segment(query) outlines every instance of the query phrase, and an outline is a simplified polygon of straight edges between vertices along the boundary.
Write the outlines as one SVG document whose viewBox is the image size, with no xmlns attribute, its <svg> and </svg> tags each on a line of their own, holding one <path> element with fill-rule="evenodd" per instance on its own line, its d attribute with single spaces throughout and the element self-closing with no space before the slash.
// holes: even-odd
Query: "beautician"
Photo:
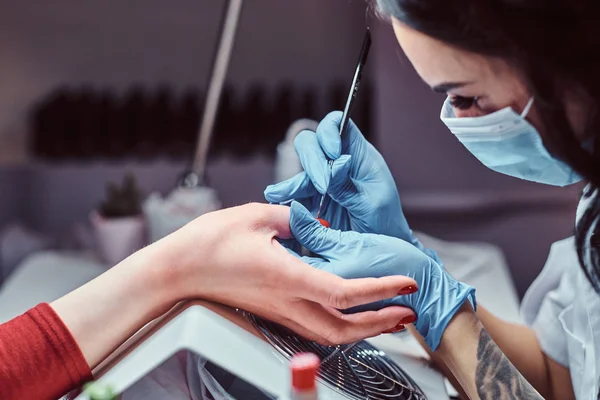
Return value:
<svg viewBox="0 0 600 400">
<path fill-rule="evenodd" d="M 562 187 L 585 179 L 588 183 L 578 210 L 575 239 L 553 247 L 553 252 L 567 251 L 550 260 L 528 294 L 525 308 L 528 327 L 507 323 L 489 314 L 483 307 L 476 307 L 473 290 L 449 276 L 434 253 L 424 248 L 413 236 L 405 220 L 394 181 L 381 155 L 368 143 L 355 125 L 350 125 L 341 141 L 338 135 L 340 113 L 331 113 L 320 124 L 316 132 L 303 132 L 297 137 L 296 147 L 305 171 L 292 179 L 268 188 L 265 194 L 269 202 L 282 203 L 295 199 L 291 206 L 291 231 L 300 243 L 323 258 L 305 258 L 311 265 L 347 278 L 404 274 L 417 280 L 419 292 L 369 306 L 376 309 L 391 304 L 409 306 L 418 314 L 414 327 L 432 352 L 434 358 L 470 398 L 497 399 L 561 399 L 599 399 L 600 359 L 600 261 L 597 240 L 591 239 L 598 235 L 600 170 L 600 3 L 596 0 L 567 1 L 503 0 L 379 0 L 373 3 L 379 14 L 391 22 L 397 40 L 419 75 L 433 90 L 447 95 L 440 116 L 454 136 L 488 168 L 513 177 Z M 313 219 L 321 194 L 327 192 L 333 200 L 324 218 L 332 224 L 329 230 Z M 426 153 L 422 155 L 423 164 L 413 168 L 428 168 Z M 397 141 L 402 141 L 402 127 L 398 126 Z M 579 257 L 567 257 L 576 250 Z M 331 169 L 326 160 L 335 160 Z"/>
</svg>

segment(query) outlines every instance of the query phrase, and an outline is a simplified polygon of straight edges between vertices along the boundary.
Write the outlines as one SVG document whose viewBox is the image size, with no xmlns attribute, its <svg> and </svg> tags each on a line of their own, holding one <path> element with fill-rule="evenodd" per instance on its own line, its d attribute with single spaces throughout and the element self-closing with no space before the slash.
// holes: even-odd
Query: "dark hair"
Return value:
<svg viewBox="0 0 600 400">
<path fill-rule="evenodd" d="M 600 1 L 595 0 L 371 0 L 372 5 L 380 16 L 393 17 L 411 28 L 456 47 L 471 52 L 502 59 L 522 73 L 529 90 L 536 100 L 536 109 L 544 125 L 543 142 L 549 152 L 569 165 L 590 183 L 583 196 L 590 199 L 590 205 L 576 226 L 576 244 L 580 262 L 586 275 L 596 292 L 600 293 L 600 249 L 595 248 L 593 236 L 600 238 L 600 228 L 596 222 L 600 216 L 600 201 L 598 193 L 600 186 L 600 120 L 598 111 L 600 104 Z M 566 91 L 573 91 L 589 104 L 589 113 L 586 117 L 586 132 L 593 140 L 593 150 L 583 150 L 568 119 L 566 109 Z"/>
</svg>

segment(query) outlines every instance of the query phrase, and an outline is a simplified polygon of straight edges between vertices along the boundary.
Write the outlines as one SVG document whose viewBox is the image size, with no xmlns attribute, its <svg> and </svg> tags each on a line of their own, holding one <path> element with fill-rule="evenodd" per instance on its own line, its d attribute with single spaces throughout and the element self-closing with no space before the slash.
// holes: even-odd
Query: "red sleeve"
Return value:
<svg viewBox="0 0 600 400">
<path fill-rule="evenodd" d="M 0 325 L 0 399 L 6 400 L 19 399 L 57 399 L 86 382 L 92 378 L 91 372 L 83 355 L 73 337 L 60 318 L 48 304 L 42 303 L 20 316 Z"/>
</svg>

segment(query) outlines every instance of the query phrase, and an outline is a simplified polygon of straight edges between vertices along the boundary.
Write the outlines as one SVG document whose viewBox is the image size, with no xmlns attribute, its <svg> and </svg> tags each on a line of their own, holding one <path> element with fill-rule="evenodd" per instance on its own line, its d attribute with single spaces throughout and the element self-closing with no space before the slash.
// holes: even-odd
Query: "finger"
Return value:
<svg viewBox="0 0 600 400">
<path fill-rule="evenodd" d="M 413 293 L 419 288 L 415 280 L 406 276 L 396 275 L 387 277 L 375 278 L 344 279 L 334 282 L 332 279 L 328 284 L 326 289 L 325 286 L 314 287 L 313 292 L 315 297 L 323 303 L 327 298 L 327 304 L 338 309 L 348 309 L 355 307 L 393 298 L 410 293 Z"/>
<path fill-rule="evenodd" d="M 299 297 L 304 298 L 342 310 L 364 305 L 413 293 L 419 289 L 415 280 L 406 276 L 398 275 L 375 278 L 344 279 L 326 270 L 312 267 L 308 269 L 297 265 L 295 269 L 298 274 L 296 278 L 298 282 L 296 289 Z M 320 265 L 327 265 L 327 261 L 318 261 L 314 258 L 305 257 L 301 260 Z"/>
<path fill-rule="evenodd" d="M 343 314 L 336 310 L 328 308 L 320 304 L 308 301 L 301 301 L 294 304 L 293 313 L 287 317 L 293 322 L 290 327 L 295 330 L 294 323 L 303 327 L 304 334 L 323 344 L 328 345 L 351 343 L 369 337 L 377 336 L 387 330 L 393 329 L 403 321 L 416 318 L 414 312 L 408 308 L 400 307 L 390 307 L 377 311 L 371 311 L 350 315 Z"/>
<path fill-rule="evenodd" d="M 360 130 L 357 126 L 352 119 L 350 119 L 347 127 L 343 137 L 342 152 L 353 155 L 357 156 L 364 151 L 364 147 L 368 142 Z"/>
<path fill-rule="evenodd" d="M 322 149 L 329 158 L 335 160 L 342 154 L 347 154 L 356 155 L 356 146 L 362 146 L 366 140 L 354 122 L 350 119 L 345 130 L 341 136 L 339 131 L 343 114 L 341 111 L 335 111 L 328 114 L 321 122 L 317 128 L 317 138 Z"/>
<path fill-rule="evenodd" d="M 266 200 L 272 203 L 281 203 L 289 201 L 293 199 L 299 199 L 314 196 L 319 194 L 306 172 L 301 172 L 293 177 L 279 183 L 273 185 L 269 185 L 265 190 L 264 193 Z"/>
<path fill-rule="evenodd" d="M 337 333 L 340 336 L 336 338 L 339 343 L 351 343 L 366 338 L 376 336 L 383 333 L 390 333 L 404 329 L 406 325 L 415 322 L 417 317 L 413 310 L 409 308 L 397 306 L 392 306 L 376 311 L 369 311 L 348 315 L 344 315 L 344 321 L 345 323 Z"/>
<path fill-rule="evenodd" d="M 331 174 L 327 159 L 320 146 L 315 133 L 310 131 L 303 131 L 297 135 L 294 141 L 295 148 L 303 168 L 307 173 L 318 192 L 322 194 L 326 192 L 329 185 Z"/>
<path fill-rule="evenodd" d="M 340 136 L 339 127 L 341 123 L 342 115 L 342 111 L 333 111 L 328 114 L 319 124 L 317 128 L 316 134 L 319 144 L 329 159 L 335 160 L 340 157 L 342 150 L 342 140 Z"/>
</svg>

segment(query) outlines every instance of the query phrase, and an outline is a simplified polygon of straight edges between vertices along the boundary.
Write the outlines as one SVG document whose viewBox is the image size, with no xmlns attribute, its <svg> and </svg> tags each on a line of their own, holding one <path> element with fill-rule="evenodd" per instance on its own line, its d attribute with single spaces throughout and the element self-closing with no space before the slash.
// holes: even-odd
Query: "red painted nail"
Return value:
<svg viewBox="0 0 600 400">
<path fill-rule="evenodd" d="M 416 316 L 412 315 L 408 315 L 410 316 L 407 316 L 402 319 L 401 318 L 400 324 L 411 324 L 416 321 Z"/>
<path fill-rule="evenodd" d="M 405 326 L 400 323 L 393 328 L 388 330 L 386 330 L 381 333 L 387 334 L 396 333 L 401 331 L 405 329 Z"/>
<path fill-rule="evenodd" d="M 327 221 L 323 219 L 319 218 L 317 218 L 317 222 L 318 220 L 320 224 L 327 228 L 331 227 L 330 226 L 330 223 Z"/>
<path fill-rule="evenodd" d="M 416 292 L 419 289 L 415 286 L 411 285 L 401 289 L 398 293 L 398 295 L 408 295 Z"/>
</svg>

